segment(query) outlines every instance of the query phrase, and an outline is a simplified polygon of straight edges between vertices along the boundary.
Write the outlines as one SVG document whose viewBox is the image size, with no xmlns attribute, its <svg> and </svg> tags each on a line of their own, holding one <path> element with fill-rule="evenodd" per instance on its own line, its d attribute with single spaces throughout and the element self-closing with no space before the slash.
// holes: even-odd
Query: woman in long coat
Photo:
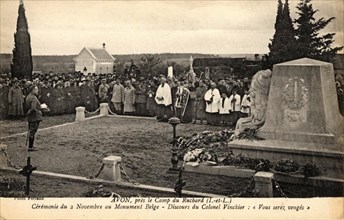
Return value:
<svg viewBox="0 0 344 220">
<path fill-rule="evenodd" d="M 20 86 L 19 85 L 19 81 L 15 80 L 14 83 L 14 84 L 9 91 L 8 95 L 8 99 L 9 107 L 8 114 L 10 117 L 14 117 L 14 118 L 19 116 L 19 117 L 24 115 L 23 105 L 24 99 L 22 90 Z"/>
<path fill-rule="evenodd" d="M 196 89 L 196 95 L 194 109 L 194 115 L 193 113 L 194 118 L 193 123 L 196 123 L 196 120 L 199 119 L 201 124 L 206 120 L 205 108 L 206 104 L 204 98 L 204 96 L 207 91 L 207 87 L 202 80 L 199 81 L 199 85 Z"/>
<path fill-rule="evenodd" d="M 124 90 L 124 114 L 132 115 L 135 111 L 135 89 L 131 84 L 130 82 L 127 82 L 126 86 Z"/>
<path fill-rule="evenodd" d="M 75 110 L 73 109 L 75 108 L 74 103 L 74 99 L 72 91 L 74 89 L 70 86 L 70 82 L 67 81 L 65 84 L 64 92 L 65 98 L 65 113 L 69 114 L 74 113 Z"/>
<path fill-rule="evenodd" d="M 55 87 L 52 92 L 51 97 L 52 102 L 51 105 L 51 114 L 54 115 L 60 115 L 64 113 L 65 106 L 64 99 L 64 92 L 62 88 L 63 85 L 62 82 L 58 82 L 55 86 Z"/>
<path fill-rule="evenodd" d="M 90 85 L 89 81 L 86 81 L 86 84 L 83 84 L 80 88 L 80 96 L 82 101 L 82 105 L 87 109 L 85 110 L 92 112 L 96 110 L 98 105 L 97 99 L 94 88 Z"/>
<path fill-rule="evenodd" d="M 155 101 L 155 95 L 157 88 L 153 81 L 150 81 L 148 86 L 146 94 L 147 98 L 146 110 L 147 110 L 148 115 L 152 117 L 156 116 L 156 111 L 157 105 Z"/>
<path fill-rule="evenodd" d="M 141 81 L 137 87 L 136 90 L 135 94 L 136 94 L 135 100 L 136 104 L 136 114 L 140 116 L 142 116 L 147 115 L 146 108 L 147 99 L 146 95 L 147 89 L 146 83 L 143 81 Z"/>
<path fill-rule="evenodd" d="M 8 113 L 8 96 L 9 90 L 8 86 L 4 84 L 0 84 L 0 119 L 5 119 L 7 117 Z"/>
<path fill-rule="evenodd" d="M 80 93 L 80 88 L 77 81 L 72 81 L 72 85 L 70 89 L 71 90 L 70 92 L 72 96 L 73 104 L 73 112 L 75 112 L 75 108 L 80 106 L 82 105 Z"/>
</svg>

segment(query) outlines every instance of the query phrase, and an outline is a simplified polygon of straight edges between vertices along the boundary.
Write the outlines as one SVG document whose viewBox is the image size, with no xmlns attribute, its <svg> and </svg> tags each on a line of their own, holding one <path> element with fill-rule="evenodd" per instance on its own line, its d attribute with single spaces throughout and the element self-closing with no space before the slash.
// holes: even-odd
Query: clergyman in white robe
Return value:
<svg viewBox="0 0 344 220">
<path fill-rule="evenodd" d="M 214 83 L 211 84 L 211 89 L 210 89 L 205 93 L 204 98 L 206 102 L 206 118 L 208 123 L 211 124 L 216 124 L 216 122 L 218 121 L 219 113 L 218 115 L 219 110 L 218 107 L 220 99 L 221 98 L 219 90 L 216 87 L 215 89 L 216 84 Z"/>
<path fill-rule="evenodd" d="M 171 90 L 170 86 L 166 83 L 166 79 L 162 77 L 161 82 L 161 83 L 158 88 L 156 93 L 155 100 L 157 104 L 157 119 L 160 120 L 168 120 L 168 119 L 171 115 L 171 109 L 172 99 Z"/>
</svg>

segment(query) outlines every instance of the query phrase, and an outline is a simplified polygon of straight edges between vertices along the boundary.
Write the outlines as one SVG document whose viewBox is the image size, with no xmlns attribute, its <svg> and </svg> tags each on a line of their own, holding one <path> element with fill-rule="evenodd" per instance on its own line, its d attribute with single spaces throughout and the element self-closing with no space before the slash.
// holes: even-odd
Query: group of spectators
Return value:
<svg viewBox="0 0 344 220">
<path fill-rule="evenodd" d="M 19 80 L 8 75 L 1 75 L 0 82 L 0 117 L 13 119 L 25 117 L 27 110 L 23 104 L 28 94 L 28 88 L 32 85 L 36 85 L 39 90 L 38 98 L 41 103 L 45 103 L 51 109 L 46 115 L 58 115 L 75 113 L 75 107 L 84 106 L 87 112 L 92 112 L 98 109 L 100 103 L 108 103 L 111 112 L 119 114 L 156 117 L 160 121 L 166 121 L 175 114 L 184 123 L 194 122 L 228 125 L 233 126 L 239 118 L 250 115 L 250 100 L 249 91 L 250 81 L 246 79 L 240 79 L 226 78 L 217 80 L 203 79 L 188 77 L 187 73 L 176 78 L 167 78 L 163 76 L 146 78 L 138 76 L 125 78 L 110 74 L 91 74 L 85 75 L 79 72 L 64 74 L 55 74 L 51 72 L 46 74 L 33 74 L 33 80 Z M 341 111 L 343 107 L 343 78 L 336 78 L 336 84 Z"/>
<path fill-rule="evenodd" d="M 75 107 L 84 106 L 87 112 L 92 112 L 98 109 L 100 103 L 108 103 L 111 111 L 117 114 L 122 114 L 142 116 L 158 116 L 158 120 L 164 120 L 178 113 L 183 122 L 196 122 L 196 119 L 205 120 L 206 101 L 204 95 L 214 82 L 218 90 L 229 98 L 233 89 L 242 99 L 247 88 L 250 82 L 246 79 L 241 81 L 230 78 L 222 79 L 215 82 L 208 79 L 199 79 L 195 76 L 191 82 L 186 75 L 182 75 L 178 79 L 161 76 L 146 78 L 138 76 L 130 77 L 131 76 L 119 77 L 113 74 L 91 74 L 85 75 L 81 72 L 77 72 L 65 74 L 58 74 L 51 72 L 46 74 L 33 74 L 32 81 L 25 79 L 19 80 L 8 75 L 0 75 L 0 104 L 1 102 L 0 115 L 2 119 L 6 118 L 13 119 L 25 117 L 26 111 L 24 101 L 28 94 L 28 88 L 32 85 L 36 85 L 39 89 L 38 100 L 49 107 L 50 111 L 47 115 L 58 115 L 75 113 Z M 162 112 L 157 99 L 156 94 L 160 85 L 166 82 L 169 88 L 171 99 Z M 176 102 L 186 98 L 182 106 L 176 106 Z M 185 96 L 181 97 L 183 90 Z"/>
</svg>

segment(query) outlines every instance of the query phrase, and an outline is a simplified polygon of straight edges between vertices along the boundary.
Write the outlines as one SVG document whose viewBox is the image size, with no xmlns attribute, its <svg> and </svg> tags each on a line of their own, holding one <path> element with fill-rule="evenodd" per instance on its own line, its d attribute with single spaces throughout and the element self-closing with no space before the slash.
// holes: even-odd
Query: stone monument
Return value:
<svg viewBox="0 0 344 220">
<path fill-rule="evenodd" d="M 259 134 L 262 137 L 268 140 L 279 140 L 297 142 L 306 142 L 314 149 L 322 150 L 323 149 L 343 151 L 339 146 L 343 144 L 344 126 L 344 119 L 340 113 L 336 93 L 333 66 L 333 64 L 306 58 L 304 58 L 284 63 L 274 65 L 270 88 L 266 117 L 266 121 Z"/>
<path fill-rule="evenodd" d="M 265 118 L 265 122 L 257 134 L 266 140 L 256 141 L 237 140 L 230 142 L 230 146 L 234 153 L 245 153 L 258 158 L 268 159 L 274 161 L 287 158 L 294 160 L 300 164 L 312 163 L 320 166 L 326 169 L 326 176 L 337 177 L 344 178 L 344 168 L 343 164 L 344 158 L 344 118 L 339 112 L 333 69 L 333 64 L 306 58 L 296 60 L 274 65 L 271 79 L 268 102 Z"/>
</svg>

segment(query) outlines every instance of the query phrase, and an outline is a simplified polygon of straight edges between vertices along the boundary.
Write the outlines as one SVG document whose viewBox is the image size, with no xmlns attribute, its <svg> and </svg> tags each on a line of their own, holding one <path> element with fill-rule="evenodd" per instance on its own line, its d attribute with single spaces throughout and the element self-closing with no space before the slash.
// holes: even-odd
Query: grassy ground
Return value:
<svg viewBox="0 0 344 220">
<path fill-rule="evenodd" d="M 167 123 L 162 123 L 152 119 L 113 117 L 104 117 L 37 132 L 35 144 L 40 150 L 32 154 L 31 161 L 33 165 L 38 167 L 38 170 L 89 177 L 94 175 L 99 171 L 104 157 L 114 155 L 122 157 L 122 165 L 130 177 L 139 183 L 173 188 L 177 179 L 177 175 L 166 173 L 171 164 L 170 160 L 171 152 L 172 126 Z M 241 192 L 248 184 L 250 179 L 237 178 L 189 173 L 183 173 L 186 184 L 185 189 L 195 191 L 226 195 Z M 25 145 L 26 135 L 1 139 L 0 142 L 7 145 L 9 158 L 16 167 L 23 167 L 26 163 L 27 152 Z M 280 185 L 288 196 L 295 197 L 330 196 L 338 195 L 330 194 L 319 195 L 318 190 L 325 191 L 321 189 L 307 188 L 298 186 Z M 223 130 L 223 127 L 215 127 L 207 125 L 181 124 L 177 126 L 177 135 L 184 136 L 207 130 Z M 1 122 L 6 128 L 1 127 L 1 137 L 15 133 L 24 132 L 26 128 L 26 120 L 19 121 Z M 74 115 L 47 117 L 42 123 L 41 128 L 74 121 Z M 69 194 L 61 191 L 61 196 L 78 196 L 75 194 Z M 53 186 L 46 182 L 47 190 Z M 44 196 L 57 196 L 51 193 Z M 276 191 L 274 196 L 281 196 Z M 75 192 L 79 195 L 83 190 Z M 41 180 L 33 179 L 33 182 Z M 252 196 L 251 193 L 245 196 Z M 54 186 L 58 189 L 58 185 Z"/>
<path fill-rule="evenodd" d="M 31 177 L 30 194 L 31 197 L 98 197 L 102 197 L 100 193 L 95 193 L 94 196 L 87 195 L 87 192 L 91 192 L 97 188 L 100 184 L 89 184 L 81 182 L 76 182 L 58 179 L 48 179 L 45 177 L 36 177 Z M 0 193 L 0 197 L 25 197 L 25 177 L 20 175 L 10 174 L 0 174 Z M 135 189 L 127 189 L 119 187 L 111 187 L 105 186 L 101 188 L 106 192 L 113 192 L 123 197 L 151 197 L 164 196 L 169 197 L 174 196 L 171 194 L 163 194 L 155 192 L 148 192 L 143 190 Z"/>
<path fill-rule="evenodd" d="M 155 120 L 149 119 L 105 117 L 47 130 L 39 131 L 36 138 L 35 146 L 42 150 L 33 153 L 31 160 L 34 165 L 40 170 L 88 177 L 93 176 L 97 173 L 102 163 L 103 158 L 110 155 L 122 156 L 122 164 L 130 177 L 139 183 L 167 187 L 173 187 L 177 179 L 176 175 L 165 173 L 170 166 L 172 130 L 172 126 L 167 123 L 160 123 Z M 225 194 L 230 194 L 236 192 L 247 185 L 250 180 L 237 178 L 232 181 L 227 177 L 219 177 L 186 173 L 185 178 L 187 182 L 185 189 L 212 193 Z M 10 159 L 16 166 L 21 167 L 25 165 L 26 161 L 25 135 L 3 139 L 2 142 L 8 146 L 8 152 Z M 212 127 L 205 125 L 181 124 L 177 128 L 177 135 L 190 135 L 196 132 L 207 130 L 221 130 L 221 127 Z M 50 117 L 45 120 L 46 122 L 52 118 Z M 25 124 L 24 120 L 21 124 Z M 232 185 L 227 183 L 232 182 Z"/>
<path fill-rule="evenodd" d="M 27 123 L 26 118 L 21 118 L 23 119 L 15 120 L 1 120 L 0 123 L 0 137 L 4 137 L 15 134 L 20 133 L 27 132 Z M 57 125 L 75 121 L 75 116 L 76 115 L 73 114 L 69 115 L 65 115 L 49 117 L 44 117 L 42 122 L 40 124 L 40 128 L 44 128 L 49 127 L 56 125 Z"/>
</svg>

